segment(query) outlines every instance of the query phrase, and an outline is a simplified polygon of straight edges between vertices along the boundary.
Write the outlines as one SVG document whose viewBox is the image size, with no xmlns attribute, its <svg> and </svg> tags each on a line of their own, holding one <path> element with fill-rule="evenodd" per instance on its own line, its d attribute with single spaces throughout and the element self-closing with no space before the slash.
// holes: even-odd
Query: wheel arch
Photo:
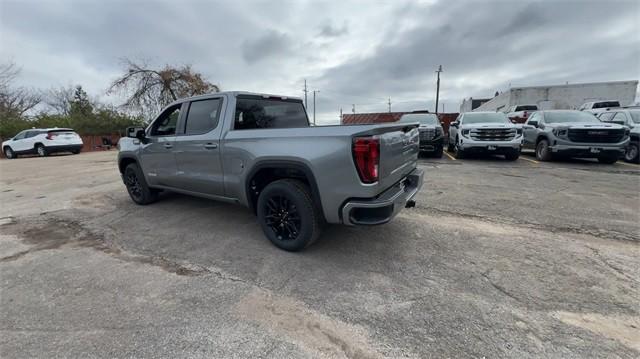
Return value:
<svg viewBox="0 0 640 359">
<path fill-rule="evenodd" d="M 257 213 L 256 205 L 260 192 L 270 183 L 276 180 L 288 178 L 297 179 L 302 181 L 309 187 L 313 200 L 317 203 L 322 212 L 323 209 L 317 183 L 313 172 L 308 165 L 302 162 L 291 160 L 265 160 L 256 163 L 248 174 L 245 181 L 245 192 L 249 208 L 255 213 Z"/>
<path fill-rule="evenodd" d="M 130 156 L 127 156 L 120 158 L 118 162 L 118 167 L 121 174 L 124 174 L 124 172 L 127 166 L 132 163 L 136 163 L 137 164 L 138 162 L 136 158 Z"/>
</svg>

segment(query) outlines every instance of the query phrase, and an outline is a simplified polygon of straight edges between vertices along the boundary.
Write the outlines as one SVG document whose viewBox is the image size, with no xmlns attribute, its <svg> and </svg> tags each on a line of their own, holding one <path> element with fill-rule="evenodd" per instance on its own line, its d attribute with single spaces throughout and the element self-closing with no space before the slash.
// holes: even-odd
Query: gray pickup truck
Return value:
<svg viewBox="0 0 640 359">
<path fill-rule="evenodd" d="M 118 166 L 130 197 L 136 204 L 149 204 L 156 200 L 160 191 L 166 190 L 244 205 L 255 213 L 265 234 L 277 247 L 292 251 L 301 250 L 317 239 L 325 222 L 349 225 L 374 225 L 389 222 L 402 208 L 414 206 L 413 198 L 423 185 L 423 171 L 417 168 L 419 145 L 418 123 L 310 127 L 307 115 L 301 100 L 297 98 L 242 92 L 223 92 L 179 100 L 165 108 L 147 128 L 127 128 L 127 136 L 119 141 Z"/>
</svg>

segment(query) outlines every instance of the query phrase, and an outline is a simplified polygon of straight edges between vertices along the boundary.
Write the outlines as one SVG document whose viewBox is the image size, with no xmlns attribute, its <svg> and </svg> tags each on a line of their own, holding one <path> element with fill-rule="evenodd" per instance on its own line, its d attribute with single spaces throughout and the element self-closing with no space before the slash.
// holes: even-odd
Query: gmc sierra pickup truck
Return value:
<svg viewBox="0 0 640 359">
<path fill-rule="evenodd" d="M 412 200 L 423 184 L 423 171 L 417 168 L 419 145 L 418 123 L 310 127 L 302 101 L 297 98 L 242 92 L 223 92 L 179 100 L 165 108 L 147 128 L 127 128 L 127 137 L 120 139 L 118 161 L 119 169 L 130 197 L 137 204 L 149 204 L 156 200 L 161 189 L 244 205 L 255 213 L 266 237 L 279 248 L 291 251 L 301 250 L 317 240 L 324 222 L 351 225 L 375 225 L 389 222 L 403 207 L 411 207 L 416 203 Z"/>
<path fill-rule="evenodd" d="M 524 148 L 535 150 L 536 158 L 541 161 L 548 161 L 561 156 L 587 158 L 595 158 L 602 163 L 613 164 L 623 155 L 630 140 L 630 132 L 629 128 L 613 123 L 602 123 L 591 113 L 583 111 L 569 110 L 536 111 L 528 120 L 523 127 L 524 133 Z"/>
</svg>

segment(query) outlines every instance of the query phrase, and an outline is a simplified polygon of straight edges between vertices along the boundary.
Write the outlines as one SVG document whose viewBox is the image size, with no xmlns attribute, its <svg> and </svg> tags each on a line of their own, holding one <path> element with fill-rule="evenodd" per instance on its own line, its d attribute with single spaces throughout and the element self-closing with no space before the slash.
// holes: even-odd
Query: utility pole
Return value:
<svg viewBox="0 0 640 359">
<path fill-rule="evenodd" d="M 305 78 L 304 80 L 304 88 L 303 90 L 305 98 L 305 109 L 308 109 L 307 102 L 307 95 L 308 91 L 307 86 L 307 82 Z"/>
<path fill-rule="evenodd" d="M 445 104 L 443 101 L 442 106 L 442 112 L 445 113 Z"/>
<path fill-rule="evenodd" d="M 388 101 L 388 112 L 391 113 L 391 101 L 389 96 Z"/>
<path fill-rule="evenodd" d="M 352 113 L 355 114 L 356 113 L 356 109 L 355 104 L 352 104 Z"/>
<path fill-rule="evenodd" d="M 341 125 L 343 122 L 343 110 L 341 106 L 340 108 L 340 114 L 339 116 Z"/>
<path fill-rule="evenodd" d="M 436 100 L 435 107 L 436 115 L 438 112 L 439 92 L 440 84 L 440 74 L 442 71 L 442 65 L 439 65 L 439 67 L 437 71 L 436 70 L 437 76 L 437 81 Z"/>
<path fill-rule="evenodd" d="M 318 93 L 321 91 L 317 90 L 313 90 L 313 121 L 314 127 L 316 124 L 316 93 Z"/>
</svg>

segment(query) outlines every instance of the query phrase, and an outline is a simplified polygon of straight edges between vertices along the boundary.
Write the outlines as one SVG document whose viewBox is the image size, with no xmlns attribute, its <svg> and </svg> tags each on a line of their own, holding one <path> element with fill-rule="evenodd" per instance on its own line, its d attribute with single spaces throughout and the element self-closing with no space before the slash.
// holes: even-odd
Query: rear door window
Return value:
<svg viewBox="0 0 640 359">
<path fill-rule="evenodd" d="M 613 116 L 615 114 L 611 112 L 605 112 L 607 113 L 602 113 L 599 117 L 600 120 L 604 122 L 609 122 Z"/>
<path fill-rule="evenodd" d="M 210 99 L 191 102 L 187 115 L 185 129 L 185 134 L 188 135 L 204 134 L 214 129 L 218 126 L 219 119 L 219 115 L 222 99 L 217 98 L 215 99 Z"/>
<path fill-rule="evenodd" d="M 264 98 L 255 96 L 238 96 L 237 100 L 234 125 L 234 129 L 239 130 L 248 129 L 287 128 L 295 128 L 308 127 L 309 123 L 302 102 L 298 100 L 291 100 L 276 98 Z"/>
</svg>

